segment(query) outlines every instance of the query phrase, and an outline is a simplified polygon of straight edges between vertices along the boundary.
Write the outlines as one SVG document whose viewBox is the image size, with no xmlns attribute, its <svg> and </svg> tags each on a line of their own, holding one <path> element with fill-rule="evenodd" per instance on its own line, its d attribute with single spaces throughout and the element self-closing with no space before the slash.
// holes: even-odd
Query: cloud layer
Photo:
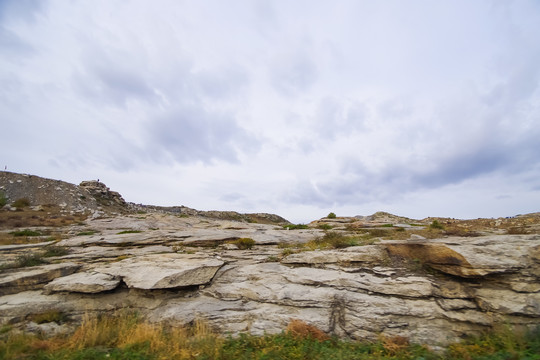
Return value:
<svg viewBox="0 0 540 360">
<path fill-rule="evenodd" d="M 220 209 L 276 212 L 295 221 L 307 221 L 333 211 L 347 216 L 386 210 L 413 217 L 435 215 L 459 217 L 504 216 L 540 210 L 540 171 L 540 5 L 534 0 L 501 3 L 494 1 L 401 2 L 341 1 L 334 3 L 303 1 L 291 3 L 260 0 L 191 2 L 185 1 L 37 1 L 0 0 L 0 115 L 4 136 L 0 144 L 1 158 L 8 169 L 76 182 L 99 177 L 130 201 Z"/>
</svg>

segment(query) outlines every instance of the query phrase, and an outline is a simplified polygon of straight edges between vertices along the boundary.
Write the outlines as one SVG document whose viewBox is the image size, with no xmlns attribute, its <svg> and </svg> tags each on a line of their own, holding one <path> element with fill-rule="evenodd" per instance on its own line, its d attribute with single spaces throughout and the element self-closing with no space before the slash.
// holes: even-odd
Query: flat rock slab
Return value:
<svg viewBox="0 0 540 360">
<path fill-rule="evenodd" d="M 95 268 L 94 271 L 115 276 L 121 277 L 128 287 L 142 289 L 163 289 L 183 287 L 206 284 L 211 281 L 217 271 L 224 263 L 223 261 L 211 258 L 202 258 L 184 254 L 154 254 L 135 258 L 131 258 L 99 268 Z"/>
<path fill-rule="evenodd" d="M 80 268 L 80 265 L 72 262 L 65 263 L 38 266 L 27 268 L 22 268 L 16 271 L 4 274 L 0 280 L 0 296 L 3 295 L 16 293 L 27 290 L 31 290 L 40 288 L 45 284 L 56 278 L 72 274 Z"/>
<path fill-rule="evenodd" d="M 290 255 L 281 260 L 281 264 L 301 264 L 314 265 L 340 263 L 380 263 L 388 259 L 388 255 L 384 247 L 376 245 L 369 245 L 365 246 L 361 246 L 353 247 L 341 250 L 332 250 L 318 251 L 302 252 Z"/>
<path fill-rule="evenodd" d="M 57 278 L 45 286 L 44 289 L 47 293 L 68 291 L 66 292 L 92 293 L 97 293 L 114 289 L 119 285 L 121 281 L 120 277 L 102 273 L 94 272 L 78 272 L 80 273 L 75 273 L 68 276 Z"/>
</svg>

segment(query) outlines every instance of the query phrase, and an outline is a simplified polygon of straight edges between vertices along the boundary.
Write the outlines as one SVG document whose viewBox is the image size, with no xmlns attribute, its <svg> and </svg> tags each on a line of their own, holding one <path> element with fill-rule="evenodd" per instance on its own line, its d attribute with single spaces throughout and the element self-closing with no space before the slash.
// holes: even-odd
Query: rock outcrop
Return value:
<svg viewBox="0 0 540 360">
<path fill-rule="evenodd" d="M 500 221 L 493 228 L 468 222 L 476 236 L 450 236 L 460 223 L 451 222 L 445 230 L 431 230 L 427 221 L 415 221 L 382 213 L 372 218 L 339 218 L 333 220 L 333 237 L 345 236 L 352 246 L 336 249 L 324 243 L 326 218 L 301 230 L 288 230 L 274 224 L 249 222 L 244 218 L 232 219 L 228 216 L 164 212 L 155 210 L 134 214 L 107 214 L 53 229 L 63 238 L 54 245 L 65 250 L 62 255 L 40 259 L 50 264 L 15 269 L 19 256 L 44 254 L 50 246 L 38 237 L 19 244 L 0 245 L 0 325 L 7 324 L 22 329 L 35 329 L 37 325 L 30 322 L 34 315 L 51 311 L 61 311 L 75 322 L 87 314 L 110 312 L 126 308 L 134 309 L 151 321 L 179 325 L 188 324 L 201 317 L 216 329 L 229 333 L 249 332 L 258 335 L 281 332 L 292 319 L 302 320 L 330 335 L 353 339 L 376 339 L 381 335 L 406 337 L 413 342 L 432 345 L 444 345 L 504 323 L 520 327 L 534 327 L 540 323 L 540 240 L 538 214 Z M 124 206 L 117 196 L 98 182 L 72 189 L 75 193 L 84 189 L 90 198 L 116 199 L 113 206 Z M 239 239 L 251 238 L 254 246 L 241 250 Z M 511 222 L 523 227 L 510 231 L 504 225 Z M 347 226 L 360 221 L 361 227 Z M 60 331 L 52 325 L 51 332 Z"/>
</svg>

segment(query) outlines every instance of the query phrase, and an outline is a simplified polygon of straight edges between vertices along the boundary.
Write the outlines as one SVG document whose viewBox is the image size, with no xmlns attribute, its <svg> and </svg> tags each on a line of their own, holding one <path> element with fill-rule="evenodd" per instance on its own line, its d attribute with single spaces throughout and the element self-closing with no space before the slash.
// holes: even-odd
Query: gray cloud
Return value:
<svg viewBox="0 0 540 360">
<path fill-rule="evenodd" d="M 148 125 L 149 138 L 148 142 L 149 150 L 158 161 L 164 154 L 181 163 L 190 163 L 199 162 L 208 163 L 214 160 L 220 160 L 228 162 L 238 162 L 238 152 L 248 150 L 253 153 L 257 151 L 258 145 L 250 135 L 238 125 L 232 117 L 228 114 L 207 111 L 202 107 L 183 106 L 175 108 L 166 115 L 155 119 Z"/>
</svg>

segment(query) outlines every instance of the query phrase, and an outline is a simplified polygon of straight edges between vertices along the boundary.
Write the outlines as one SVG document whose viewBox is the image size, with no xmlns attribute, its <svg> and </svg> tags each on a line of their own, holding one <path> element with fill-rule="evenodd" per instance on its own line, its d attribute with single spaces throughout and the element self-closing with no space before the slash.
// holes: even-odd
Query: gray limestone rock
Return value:
<svg viewBox="0 0 540 360">
<path fill-rule="evenodd" d="M 115 289 L 120 283 L 120 277 L 97 272 L 81 272 L 58 278 L 44 286 L 44 290 L 48 293 L 65 291 L 69 292 L 90 293 L 97 293 Z"/>
</svg>

